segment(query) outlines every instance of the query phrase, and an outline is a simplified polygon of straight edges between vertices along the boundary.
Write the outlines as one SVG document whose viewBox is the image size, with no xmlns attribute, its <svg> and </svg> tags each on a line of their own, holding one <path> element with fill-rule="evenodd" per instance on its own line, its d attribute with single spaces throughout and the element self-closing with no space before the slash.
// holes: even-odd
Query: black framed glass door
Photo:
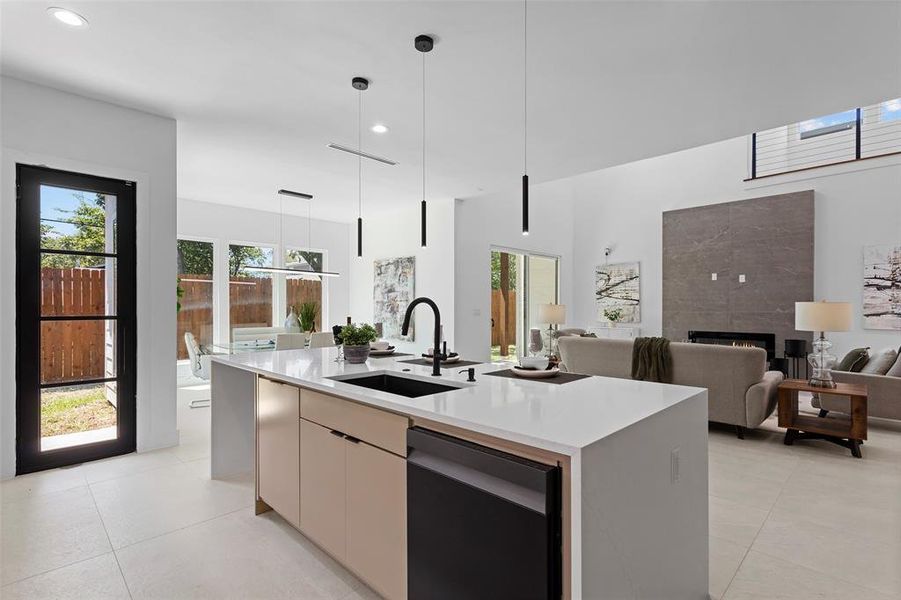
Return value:
<svg viewBox="0 0 901 600">
<path fill-rule="evenodd" d="M 27 165 L 17 165 L 16 304 L 17 475 L 135 451 L 136 445 L 136 312 L 135 183 Z"/>
</svg>

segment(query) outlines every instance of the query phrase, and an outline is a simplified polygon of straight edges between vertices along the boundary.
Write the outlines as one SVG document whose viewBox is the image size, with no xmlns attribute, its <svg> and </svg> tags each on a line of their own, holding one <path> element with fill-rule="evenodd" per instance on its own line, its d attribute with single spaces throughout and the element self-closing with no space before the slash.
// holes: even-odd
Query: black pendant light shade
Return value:
<svg viewBox="0 0 901 600">
<path fill-rule="evenodd" d="M 357 257 L 363 257 L 362 240 L 362 230 L 363 226 L 362 213 L 362 109 L 362 92 L 368 89 L 369 85 L 369 81 L 365 78 L 361 77 L 353 77 L 351 86 L 359 92 L 358 103 L 358 147 L 357 151 L 358 163 L 358 208 L 357 231 Z"/>
<path fill-rule="evenodd" d="M 414 40 L 414 48 L 423 54 L 422 71 L 422 190 L 421 213 L 421 247 L 427 247 L 427 216 L 426 193 L 426 83 L 425 54 L 431 51 L 434 47 L 434 39 L 427 35 L 418 35 Z"/>
<path fill-rule="evenodd" d="M 522 231 L 523 235 L 528 235 L 529 231 L 529 186 L 528 175 L 523 175 L 522 180 Z"/>
<path fill-rule="evenodd" d="M 426 201 L 422 199 L 421 206 L 421 246 L 426 248 L 427 244 L 427 240 L 426 236 L 427 228 L 427 210 Z"/>
</svg>

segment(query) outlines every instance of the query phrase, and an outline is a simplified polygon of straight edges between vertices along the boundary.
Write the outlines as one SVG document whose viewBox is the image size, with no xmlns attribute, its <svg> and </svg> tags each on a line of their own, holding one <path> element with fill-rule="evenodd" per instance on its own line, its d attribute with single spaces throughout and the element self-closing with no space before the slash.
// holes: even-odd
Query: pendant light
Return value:
<svg viewBox="0 0 901 600">
<path fill-rule="evenodd" d="M 433 38 L 427 35 L 417 35 L 414 41 L 414 45 L 417 50 L 422 53 L 422 167 L 422 190 L 421 213 L 421 247 L 427 247 L 427 231 L 426 178 L 426 78 L 425 55 L 432 50 L 434 46 L 434 42 Z"/>
<path fill-rule="evenodd" d="M 522 234 L 525 236 L 529 234 L 529 182 L 527 172 L 528 121 L 527 98 L 527 59 L 528 37 L 527 0 L 523 0 L 524 25 L 523 34 L 523 165 L 522 188 Z"/>
<path fill-rule="evenodd" d="M 324 277 L 335 277 L 340 275 L 339 273 L 313 269 L 307 261 L 306 268 L 278 267 L 267 267 L 248 265 L 243 265 L 241 269 L 244 272 L 267 273 L 283 274 L 295 277 L 320 279 Z M 283 196 L 305 199 L 307 200 L 308 214 L 307 218 L 308 230 L 307 245 L 311 248 L 311 203 L 313 196 L 309 194 L 283 189 L 278 190 L 280 209 L 279 240 L 278 248 L 284 249 L 283 240 Z"/>
<path fill-rule="evenodd" d="M 362 109 L 362 92 L 368 89 L 369 85 L 369 81 L 362 77 L 354 77 L 352 80 L 352 85 L 354 89 L 358 90 L 358 147 L 357 151 L 358 165 L 358 208 L 357 231 L 357 257 L 362 257 L 363 253 L 362 246 L 362 229 L 363 225 L 362 216 Z"/>
</svg>

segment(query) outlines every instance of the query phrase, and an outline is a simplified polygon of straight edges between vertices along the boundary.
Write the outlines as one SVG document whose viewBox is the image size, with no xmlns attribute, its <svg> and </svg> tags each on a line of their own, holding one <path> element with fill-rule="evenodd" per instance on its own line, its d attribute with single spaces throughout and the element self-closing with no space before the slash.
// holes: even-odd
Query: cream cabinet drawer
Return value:
<svg viewBox="0 0 901 600">
<path fill-rule="evenodd" d="M 401 456 L 406 456 L 406 431 L 409 425 L 409 418 L 307 389 L 301 389 L 301 417 L 331 429 L 340 431 L 348 435 Z"/>
</svg>

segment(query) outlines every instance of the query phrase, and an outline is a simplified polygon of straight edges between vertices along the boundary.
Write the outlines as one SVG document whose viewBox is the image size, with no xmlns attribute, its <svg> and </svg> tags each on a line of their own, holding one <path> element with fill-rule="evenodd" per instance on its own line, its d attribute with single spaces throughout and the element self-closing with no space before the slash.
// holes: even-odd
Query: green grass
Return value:
<svg viewBox="0 0 901 600">
<path fill-rule="evenodd" d="M 504 360 L 517 360 L 516 349 L 516 344 L 512 344 L 508 346 L 508 355 L 505 357 L 501 356 L 500 351 L 500 346 L 492 346 L 491 351 L 491 361 L 494 362 Z"/>
<path fill-rule="evenodd" d="M 41 400 L 41 433 L 43 437 L 93 430 L 116 425 L 116 409 L 107 401 L 104 385 L 91 388 L 63 388 L 43 392 Z"/>
</svg>

